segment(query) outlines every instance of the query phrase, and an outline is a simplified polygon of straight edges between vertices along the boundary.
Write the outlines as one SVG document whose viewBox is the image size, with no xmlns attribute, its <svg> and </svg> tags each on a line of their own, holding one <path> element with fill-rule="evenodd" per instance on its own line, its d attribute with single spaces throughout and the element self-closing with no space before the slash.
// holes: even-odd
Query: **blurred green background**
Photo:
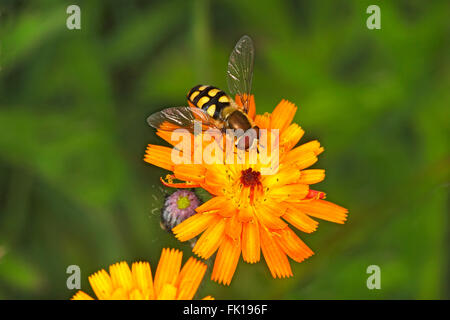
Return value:
<svg viewBox="0 0 450 320">
<path fill-rule="evenodd" d="M 364 0 L 290 1 L 49 1 L 0 1 L 0 299 L 69 299 L 76 290 L 67 290 L 67 265 L 78 264 L 82 271 L 82 289 L 91 293 L 87 279 L 90 274 L 117 261 L 149 260 L 155 270 L 161 249 L 168 246 L 184 249 L 185 256 L 191 256 L 189 244 L 177 242 L 159 226 L 159 211 L 165 191 L 158 180 L 165 172 L 142 161 L 146 143 L 163 143 L 146 124 L 146 117 L 160 108 L 186 104 L 185 95 L 196 84 L 212 84 L 226 89 L 225 71 L 228 57 L 236 41 L 245 33 L 255 41 L 256 53 L 253 87 L 258 113 L 272 110 L 283 97 L 300 106 L 295 119 L 307 132 L 302 142 L 318 138 L 326 150 L 314 167 L 327 169 L 327 178 L 317 188 L 328 193 L 328 199 L 350 209 L 349 221 L 343 226 L 321 221 L 316 233 L 299 235 L 317 254 L 301 264 L 292 262 L 294 278 L 273 280 L 264 262 L 253 265 L 240 262 L 231 286 L 224 287 L 209 280 L 209 270 L 197 297 L 212 295 L 219 299 L 450 299 L 448 190 L 449 182 L 450 29 L 448 1 L 368 1 Z M 68 30 L 66 9 L 71 3 L 81 6 L 81 30 Z M 381 9 L 381 30 L 368 30 L 366 7 L 377 3 Z M 381 267 L 381 290 L 368 290 L 366 269 L 370 264 Z"/>
</svg>

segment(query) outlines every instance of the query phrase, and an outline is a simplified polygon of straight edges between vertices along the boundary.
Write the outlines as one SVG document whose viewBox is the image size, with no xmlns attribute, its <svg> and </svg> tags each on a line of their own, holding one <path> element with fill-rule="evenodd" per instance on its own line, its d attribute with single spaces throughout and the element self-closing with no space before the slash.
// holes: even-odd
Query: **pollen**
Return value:
<svg viewBox="0 0 450 320">
<path fill-rule="evenodd" d="M 242 171 L 241 174 L 241 183 L 246 187 L 254 187 L 260 184 L 261 182 L 261 173 L 258 171 L 253 171 L 252 167 L 247 169 Z"/>
</svg>

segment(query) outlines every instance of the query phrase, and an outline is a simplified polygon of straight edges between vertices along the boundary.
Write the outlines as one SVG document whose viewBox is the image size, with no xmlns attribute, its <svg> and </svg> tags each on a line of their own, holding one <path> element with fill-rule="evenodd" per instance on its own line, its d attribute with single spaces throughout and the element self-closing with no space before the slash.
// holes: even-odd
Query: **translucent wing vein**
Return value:
<svg viewBox="0 0 450 320">
<path fill-rule="evenodd" d="M 233 97 L 238 95 L 243 103 L 244 111 L 248 113 L 248 111 L 252 82 L 254 59 L 254 47 L 251 38 L 245 35 L 237 43 L 229 58 L 227 73 L 227 80 L 230 93 Z"/>
</svg>

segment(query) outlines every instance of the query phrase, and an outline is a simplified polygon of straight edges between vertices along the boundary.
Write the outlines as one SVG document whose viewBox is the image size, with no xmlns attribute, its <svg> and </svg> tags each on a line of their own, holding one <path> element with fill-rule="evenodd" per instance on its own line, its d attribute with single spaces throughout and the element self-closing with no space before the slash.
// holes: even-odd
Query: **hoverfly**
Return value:
<svg viewBox="0 0 450 320">
<path fill-rule="evenodd" d="M 198 85 L 192 88 L 187 94 L 187 98 L 189 106 L 185 106 L 168 108 L 151 115 L 147 120 L 150 126 L 160 130 L 172 131 L 174 126 L 184 128 L 193 133 L 195 120 L 202 122 L 202 131 L 211 128 L 220 129 L 223 133 L 228 129 L 242 129 L 236 131 L 236 148 L 247 150 L 252 147 L 257 139 L 259 129 L 257 126 L 253 126 L 252 122 L 247 115 L 249 110 L 251 86 L 252 82 L 254 58 L 254 48 L 252 40 L 249 36 L 244 35 L 237 43 L 230 55 L 228 63 L 227 74 L 227 81 L 231 96 L 228 95 L 223 91 L 216 87 L 208 85 Z M 242 103 L 242 106 L 237 104 L 233 98 L 236 95 Z"/>
</svg>

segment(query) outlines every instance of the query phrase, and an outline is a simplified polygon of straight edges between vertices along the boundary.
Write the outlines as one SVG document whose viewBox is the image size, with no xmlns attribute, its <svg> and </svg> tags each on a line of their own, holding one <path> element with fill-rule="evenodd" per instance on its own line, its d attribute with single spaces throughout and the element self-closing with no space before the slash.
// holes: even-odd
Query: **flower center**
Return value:
<svg viewBox="0 0 450 320">
<path fill-rule="evenodd" d="M 240 179 L 242 184 L 246 187 L 254 187 L 260 184 L 261 174 L 259 171 L 253 171 L 252 167 L 242 171 L 241 173 L 241 177 Z"/>
<path fill-rule="evenodd" d="M 181 196 L 183 197 L 179 197 L 177 201 L 177 205 L 178 209 L 185 209 L 189 207 L 190 205 L 190 201 L 187 196 Z"/>
</svg>

